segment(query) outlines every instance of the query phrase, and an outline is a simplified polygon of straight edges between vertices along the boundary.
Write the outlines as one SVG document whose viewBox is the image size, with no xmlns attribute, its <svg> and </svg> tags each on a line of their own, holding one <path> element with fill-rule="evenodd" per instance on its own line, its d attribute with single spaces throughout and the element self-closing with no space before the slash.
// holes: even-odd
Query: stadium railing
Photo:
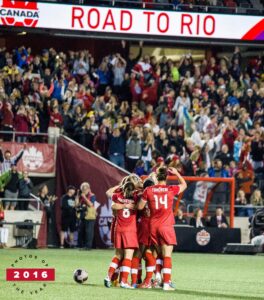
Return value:
<svg viewBox="0 0 264 300">
<path fill-rule="evenodd" d="M 0 131 L 0 137 L 8 138 L 9 139 L 8 141 L 17 142 L 19 142 L 15 139 L 19 137 L 32 138 L 48 138 L 48 133 L 35 133 L 27 132 L 9 131 Z M 39 139 L 39 141 L 43 141 L 41 140 L 43 139 Z M 43 140 L 44 142 L 45 140 L 45 139 Z M 28 142 L 27 140 L 26 142 Z"/>
<path fill-rule="evenodd" d="M 127 8 L 141 8 L 145 9 L 166 10 L 171 10 L 185 12 L 202 12 L 209 13 L 236 14 L 259 15 L 264 15 L 264 8 L 259 10 L 243 4 L 244 5 L 233 7 L 209 5 L 203 5 L 181 4 L 165 3 L 151 2 L 147 2 L 140 0 L 94 0 L 90 1 L 84 0 L 72 0 L 68 1 L 64 0 L 44 0 L 40 1 L 36 0 L 29 0 L 29 2 L 40 2 L 55 3 L 66 4 L 83 5 L 106 6 L 118 7 Z"/>
<path fill-rule="evenodd" d="M 236 205 L 234 206 L 235 210 L 239 209 L 244 210 L 249 210 L 253 212 L 251 213 L 255 213 L 256 210 L 262 208 L 264 208 L 264 206 L 254 206 L 249 204 L 247 205 Z M 188 204 L 186 210 L 186 212 L 187 216 L 191 216 L 193 213 L 194 209 L 199 208 L 200 208 L 199 204 Z M 220 204 L 222 205 L 216 204 L 210 204 L 210 208 L 214 208 L 215 209 L 220 206 L 222 207 L 224 212 L 229 212 L 230 206 L 229 204 Z M 237 215 L 238 217 L 241 215 Z M 249 216 L 244 216 L 247 217 Z"/>
<path fill-rule="evenodd" d="M 31 198 L 11 198 L 13 199 L 7 198 L 2 198 L 0 199 L 2 202 L 3 204 L 5 201 L 10 202 L 24 202 L 28 201 L 29 202 L 33 202 L 33 204 L 36 204 L 32 206 L 36 209 L 34 210 L 41 210 L 42 203 L 39 197 L 35 196 L 34 194 L 30 194 Z M 29 210 L 31 210 L 30 208 Z"/>
</svg>

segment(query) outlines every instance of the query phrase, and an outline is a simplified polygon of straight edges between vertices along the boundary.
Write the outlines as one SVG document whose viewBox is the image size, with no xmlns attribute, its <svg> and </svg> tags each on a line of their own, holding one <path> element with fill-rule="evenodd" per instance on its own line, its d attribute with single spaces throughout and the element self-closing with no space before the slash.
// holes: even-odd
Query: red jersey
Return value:
<svg viewBox="0 0 264 300">
<path fill-rule="evenodd" d="M 150 212 L 151 217 L 150 221 L 152 226 L 169 226 L 174 224 L 173 205 L 174 196 L 178 195 L 180 190 L 179 186 L 175 185 L 174 186 L 160 185 L 156 185 L 148 187 L 144 190 L 143 197 L 143 201 L 147 201 Z"/>
<path fill-rule="evenodd" d="M 125 208 L 126 209 L 116 210 L 116 231 L 123 232 L 131 231 L 132 232 L 136 231 L 136 210 L 133 210 Z M 123 194 L 122 192 L 118 193 L 114 193 L 112 197 L 112 201 L 115 203 L 122 204 L 133 202 L 136 202 L 132 199 L 126 199 Z"/>
</svg>

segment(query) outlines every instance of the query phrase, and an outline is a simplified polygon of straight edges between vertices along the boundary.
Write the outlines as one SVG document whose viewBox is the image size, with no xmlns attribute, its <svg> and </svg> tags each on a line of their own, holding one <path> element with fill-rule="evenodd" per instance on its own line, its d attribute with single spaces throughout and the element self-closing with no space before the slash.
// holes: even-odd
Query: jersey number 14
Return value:
<svg viewBox="0 0 264 300">
<path fill-rule="evenodd" d="M 164 196 L 160 196 L 160 197 L 156 195 L 154 195 L 155 204 L 155 208 L 158 210 L 162 204 L 166 210 L 168 207 L 168 196 L 166 193 Z"/>
</svg>

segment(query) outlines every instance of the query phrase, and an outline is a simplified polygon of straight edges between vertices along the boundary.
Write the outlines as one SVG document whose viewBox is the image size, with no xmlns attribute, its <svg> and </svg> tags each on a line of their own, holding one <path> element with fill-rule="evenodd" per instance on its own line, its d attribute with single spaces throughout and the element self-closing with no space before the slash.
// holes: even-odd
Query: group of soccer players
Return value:
<svg viewBox="0 0 264 300">
<path fill-rule="evenodd" d="M 104 281 L 105 287 L 118 286 L 125 288 L 162 288 L 166 291 L 173 291 L 174 287 L 171 281 L 172 260 L 171 259 L 173 247 L 176 243 L 176 239 L 174 227 L 173 203 L 175 196 L 183 192 L 187 186 L 185 181 L 175 168 L 160 167 L 156 172 L 152 174 L 142 182 L 140 178 L 133 174 L 124 178 L 120 184 L 112 188 L 107 191 L 107 196 L 112 198 L 113 220 L 111 230 L 111 239 L 114 244 L 115 252 L 109 267 L 107 276 Z M 178 185 L 167 185 L 166 178 L 168 173 L 177 176 L 179 183 Z M 140 264 L 142 257 L 146 263 L 146 274 L 145 279 L 141 282 L 141 271 Z M 131 285 L 128 279 L 131 273 Z M 155 280 L 152 278 L 155 273 Z"/>
</svg>

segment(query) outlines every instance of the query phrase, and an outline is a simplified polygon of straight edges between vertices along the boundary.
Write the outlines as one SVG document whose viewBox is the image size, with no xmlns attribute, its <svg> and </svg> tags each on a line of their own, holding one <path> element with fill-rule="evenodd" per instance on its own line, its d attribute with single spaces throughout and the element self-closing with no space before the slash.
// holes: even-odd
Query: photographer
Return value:
<svg viewBox="0 0 264 300">
<path fill-rule="evenodd" d="M 56 232 L 55 212 L 54 208 L 54 204 L 57 198 L 55 195 L 49 195 L 49 192 L 48 187 L 45 183 L 44 185 L 40 187 L 38 195 L 44 207 L 44 211 L 46 212 L 47 222 L 47 237 L 49 241 L 49 236 L 51 236 L 52 232 Z"/>
<path fill-rule="evenodd" d="M 90 186 L 88 182 L 83 182 L 80 187 L 81 192 L 80 190 L 79 202 L 77 206 L 77 212 L 79 212 L 80 224 L 79 222 L 78 241 L 78 245 L 79 247 L 84 249 L 85 250 L 91 250 L 93 242 L 94 234 L 94 228 L 96 216 L 96 210 L 94 206 L 96 199 L 95 195 L 91 192 Z"/>
<path fill-rule="evenodd" d="M 69 236 L 69 241 L 70 247 L 73 247 L 73 241 L 74 237 L 73 234 L 76 229 L 76 212 L 75 208 L 77 203 L 76 192 L 76 190 L 74 186 L 69 186 L 67 189 L 67 193 L 61 197 L 61 223 L 60 244 L 60 248 L 64 248 L 64 242 L 65 236 L 68 232 L 68 230 L 70 231 Z"/>
</svg>

